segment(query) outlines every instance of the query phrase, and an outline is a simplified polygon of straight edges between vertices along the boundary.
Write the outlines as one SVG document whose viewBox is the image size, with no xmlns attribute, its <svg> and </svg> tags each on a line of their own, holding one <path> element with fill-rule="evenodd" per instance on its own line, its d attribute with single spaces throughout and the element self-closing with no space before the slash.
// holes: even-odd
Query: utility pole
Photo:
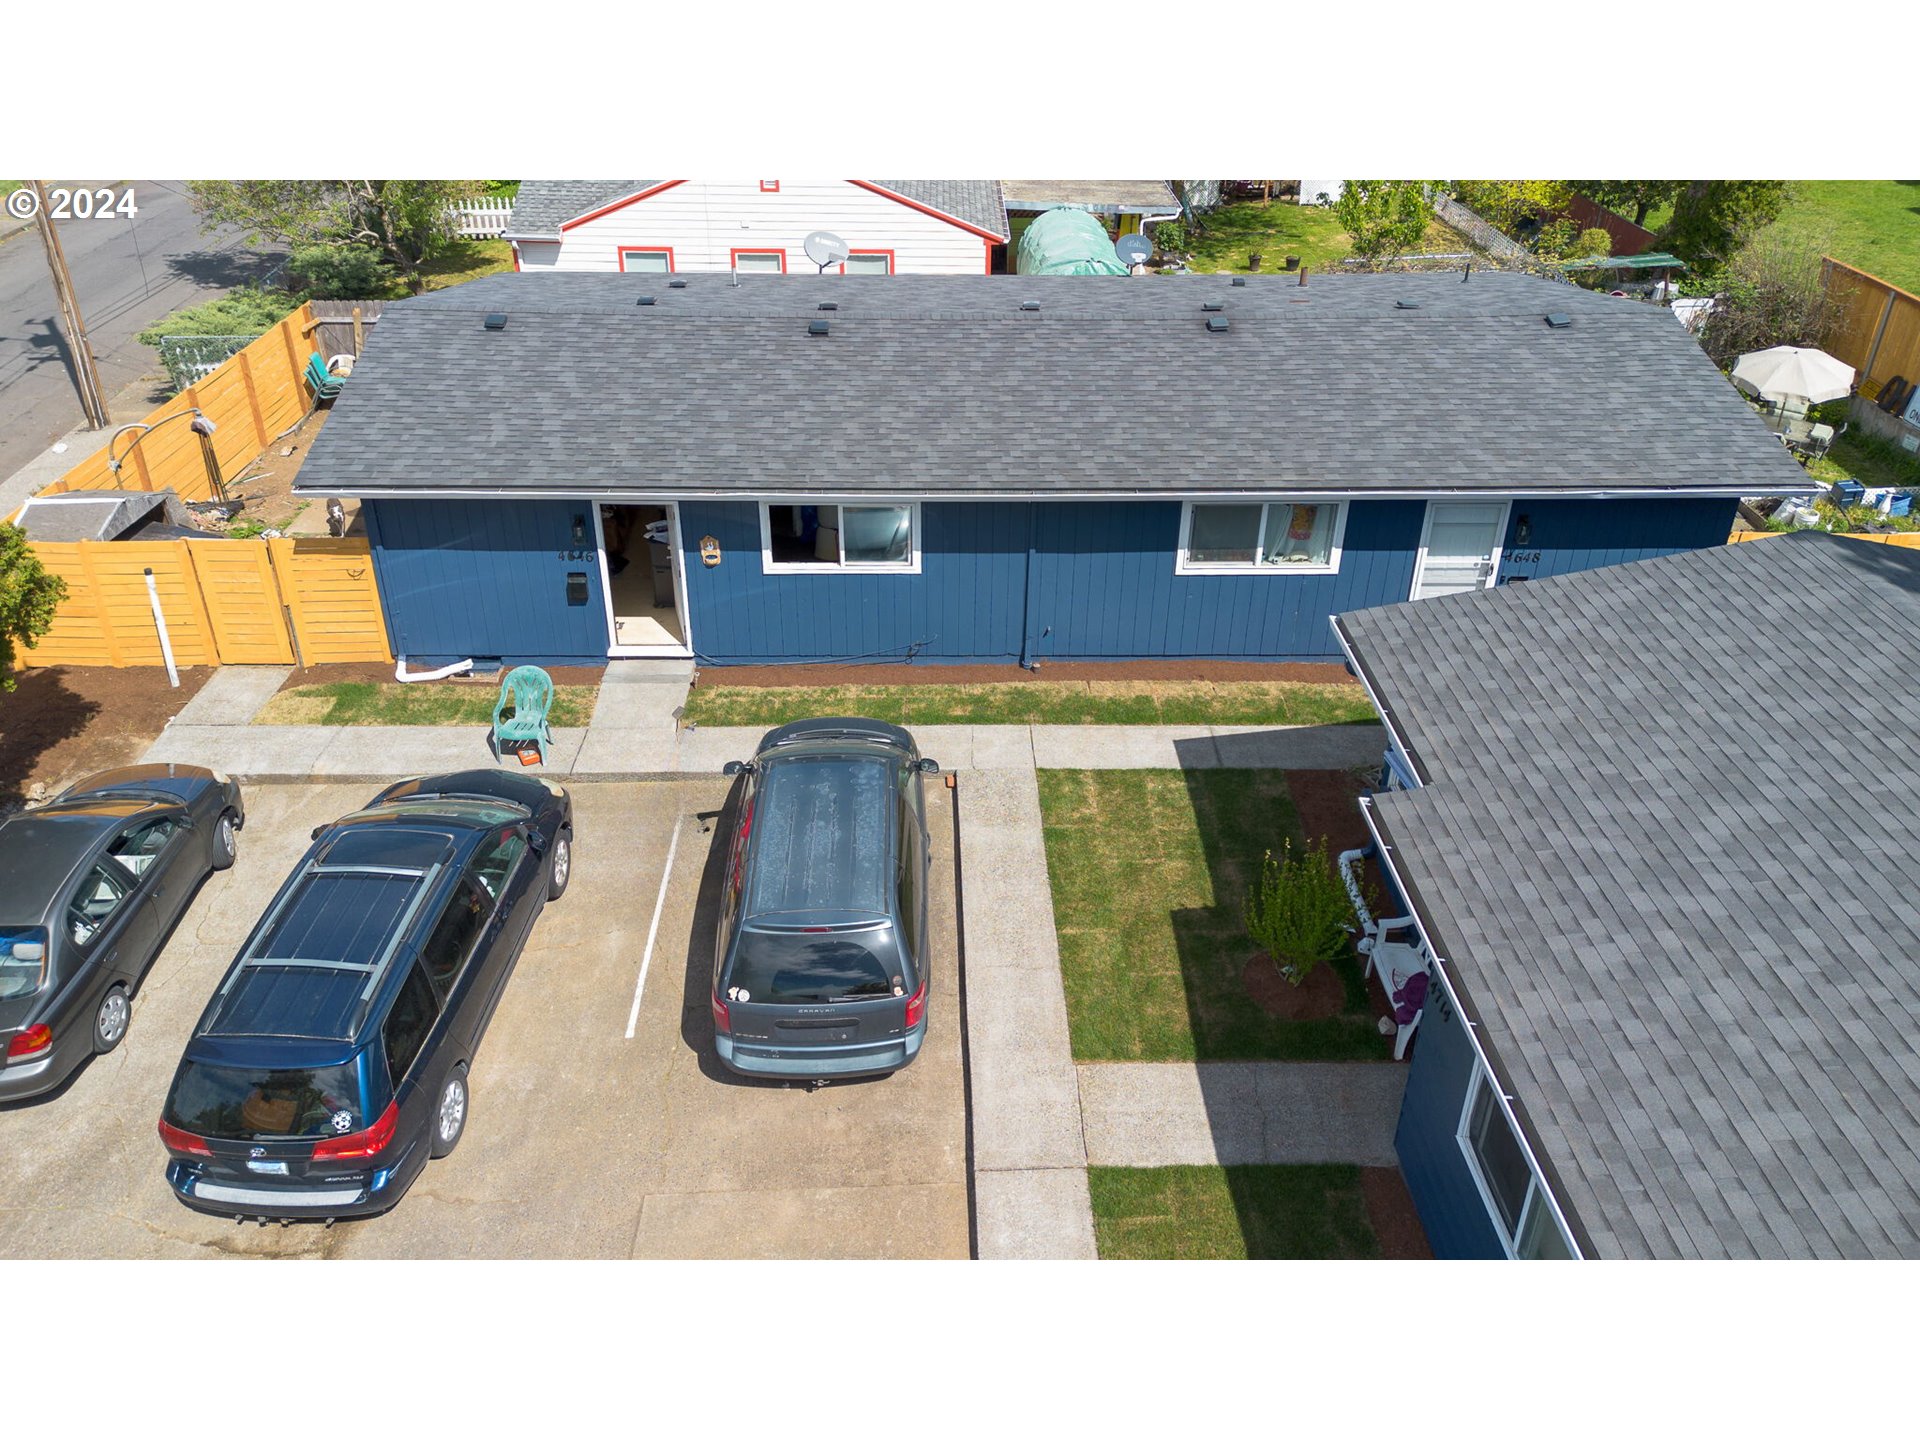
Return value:
<svg viewBox="0 0 1920 1440">
<path fill-rule="evenodd" d="M 52 273 L 73 363 L 76 383 L 89 426 L 93 429 L 105 429 L 110 423 L 110 416 L 62 247 L 52 218 L 45 183 L 36 179 L 29 183 L 38 201 L 35 213 Z"/>
</svg>

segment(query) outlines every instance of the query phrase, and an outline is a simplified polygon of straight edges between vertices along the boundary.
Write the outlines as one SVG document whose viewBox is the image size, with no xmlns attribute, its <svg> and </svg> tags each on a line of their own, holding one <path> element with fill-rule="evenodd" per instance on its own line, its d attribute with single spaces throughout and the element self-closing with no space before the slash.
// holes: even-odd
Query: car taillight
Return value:
<svg viewBox="0 0 1920 1440">
<path fill-rule="evenodd" d="M 918 1025 L 924 1015 L 927 996 L 928 981 L 923 979 L 918 989 L 908 999 L 906 1007 L 906 1026 L 910 1029 Z"/>
<path fill-rule="evenodd" d="M 716 995 L 712 1000 L 712 1010 L 716 1032 L 722 1034 L 730 1034 L 730 1015 L 728 1007 L 725 1001 Z"/>
<path fill-rule="evenodd" d="M 9 1061 L 36 1057 L 49 1049 L 53 1038 L 50 1026 L 36 1023 L 10 1038 L 6 1054 Z"/>
<path fill-rule="evenodd" d="M 211 1149 L 206 1140 L 172 1125 L 163 1119 L 158 1122 L 159 1137 L 169 1150 L 179 1153 L 211 1157 Z"/>
<path fill-rule="evenodd" d="M 379 1154 L 393 1139 L 397 1126 L 397 1100 L 391 1103 L 374 1124 L 362 1130 L 341 1136 L 324 1139 L 316 1143 L 311 1158 L 315 1160 L 342 1160 L 371 1158 Z"/>
</svg>

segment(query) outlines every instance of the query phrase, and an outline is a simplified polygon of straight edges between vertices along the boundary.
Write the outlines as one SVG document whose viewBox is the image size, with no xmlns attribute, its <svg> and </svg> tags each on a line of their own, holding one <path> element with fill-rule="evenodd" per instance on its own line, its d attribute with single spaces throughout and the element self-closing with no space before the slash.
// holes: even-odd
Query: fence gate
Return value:
<svg viewBox="0 0 1920 1440">
<path fill-rule="evenodd" d="M 219 661 L 224 664 L 287 664 L 295 661 L 274 569 L 266 545 L 213 540 L 186 542 L 217 646 Z"/>
</svg>

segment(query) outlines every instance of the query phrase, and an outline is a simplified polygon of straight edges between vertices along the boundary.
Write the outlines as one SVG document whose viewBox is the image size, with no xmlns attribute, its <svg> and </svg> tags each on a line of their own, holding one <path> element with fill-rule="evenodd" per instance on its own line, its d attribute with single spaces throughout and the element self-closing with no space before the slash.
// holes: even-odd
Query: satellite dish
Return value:
<svg viewBox="0 0 1920 1440">
<path fill-rule="evenodd" d="M 1135 233 L 1120 237 L 1115 243 L 1115 250 L 1120 260 L 1130 267 L 1144 263 L 1153 254 L 1153 245 L 1142 235 Z"/>
<path fill-rule="evenodd" d="M 850 255 L 850 246 L 842 239 L 833 233 L 822 230 L 813 232 L 806 236 L 803 242 L 803 250 L 810 260 L 823 272 L 827 266 L 844 262 Z"/>
</svg>

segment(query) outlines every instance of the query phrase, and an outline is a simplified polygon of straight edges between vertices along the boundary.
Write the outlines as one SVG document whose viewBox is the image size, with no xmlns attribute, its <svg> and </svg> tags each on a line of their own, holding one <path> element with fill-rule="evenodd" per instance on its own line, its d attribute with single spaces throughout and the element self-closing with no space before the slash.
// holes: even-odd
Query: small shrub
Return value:
<svg viewBox="0 0 1920 1440">
<path fill-rule="evenodd" d="M 293 298 L 282 291 L 243 287 L 207 302 L 175 311 L 140 333 L 137 338 L 143 344 L 156 345 L 162 337 L 211 335 L 215 336 L 262 335 L 296 307 Z"/>
<path fill-rule="evenodd" d="M 1300 985 L 1320 962 L 1336 958 L 1344 950 L 1352 919 L 1349 897 L 1331 862 L 1324 839 L 1295 852 L 1288 840 L 1277 859 L 1270 850 L 1265 854 L 1260 873 L 1247 898 L 1244 911 L 1247 930 L 1254 943 L 1271 956 L 1292 984 Z"/>
<path fill-rule="evenodd" d="M 1167 254 L 1183 253 L 1188 249 L 1190 241 L 1186 225 L 1180 220 L 1163 221 L 1154 227 L 1151 238 L 1157 250 Z"/>
<path fill-rule="evenodd" d="M 315 245 L 297 248 L 292 253 L 288 267 L 294 288 L 313 299 L 332 300 L 360 300 L 380 298 L 391 289 L 395 272 L 369 247 L 362 245 Z"/>
<path fill-rule="evenodd" d="M 64 580 L 46 569 L 28 543 L 25 531 L 9 523 L 0 523 L 0 691 L 12 691 L 16 687 L 13 673 L 19 644 L 31 648 L 50 628 L 60 600 L 68 593 Z"/>
</svg>

